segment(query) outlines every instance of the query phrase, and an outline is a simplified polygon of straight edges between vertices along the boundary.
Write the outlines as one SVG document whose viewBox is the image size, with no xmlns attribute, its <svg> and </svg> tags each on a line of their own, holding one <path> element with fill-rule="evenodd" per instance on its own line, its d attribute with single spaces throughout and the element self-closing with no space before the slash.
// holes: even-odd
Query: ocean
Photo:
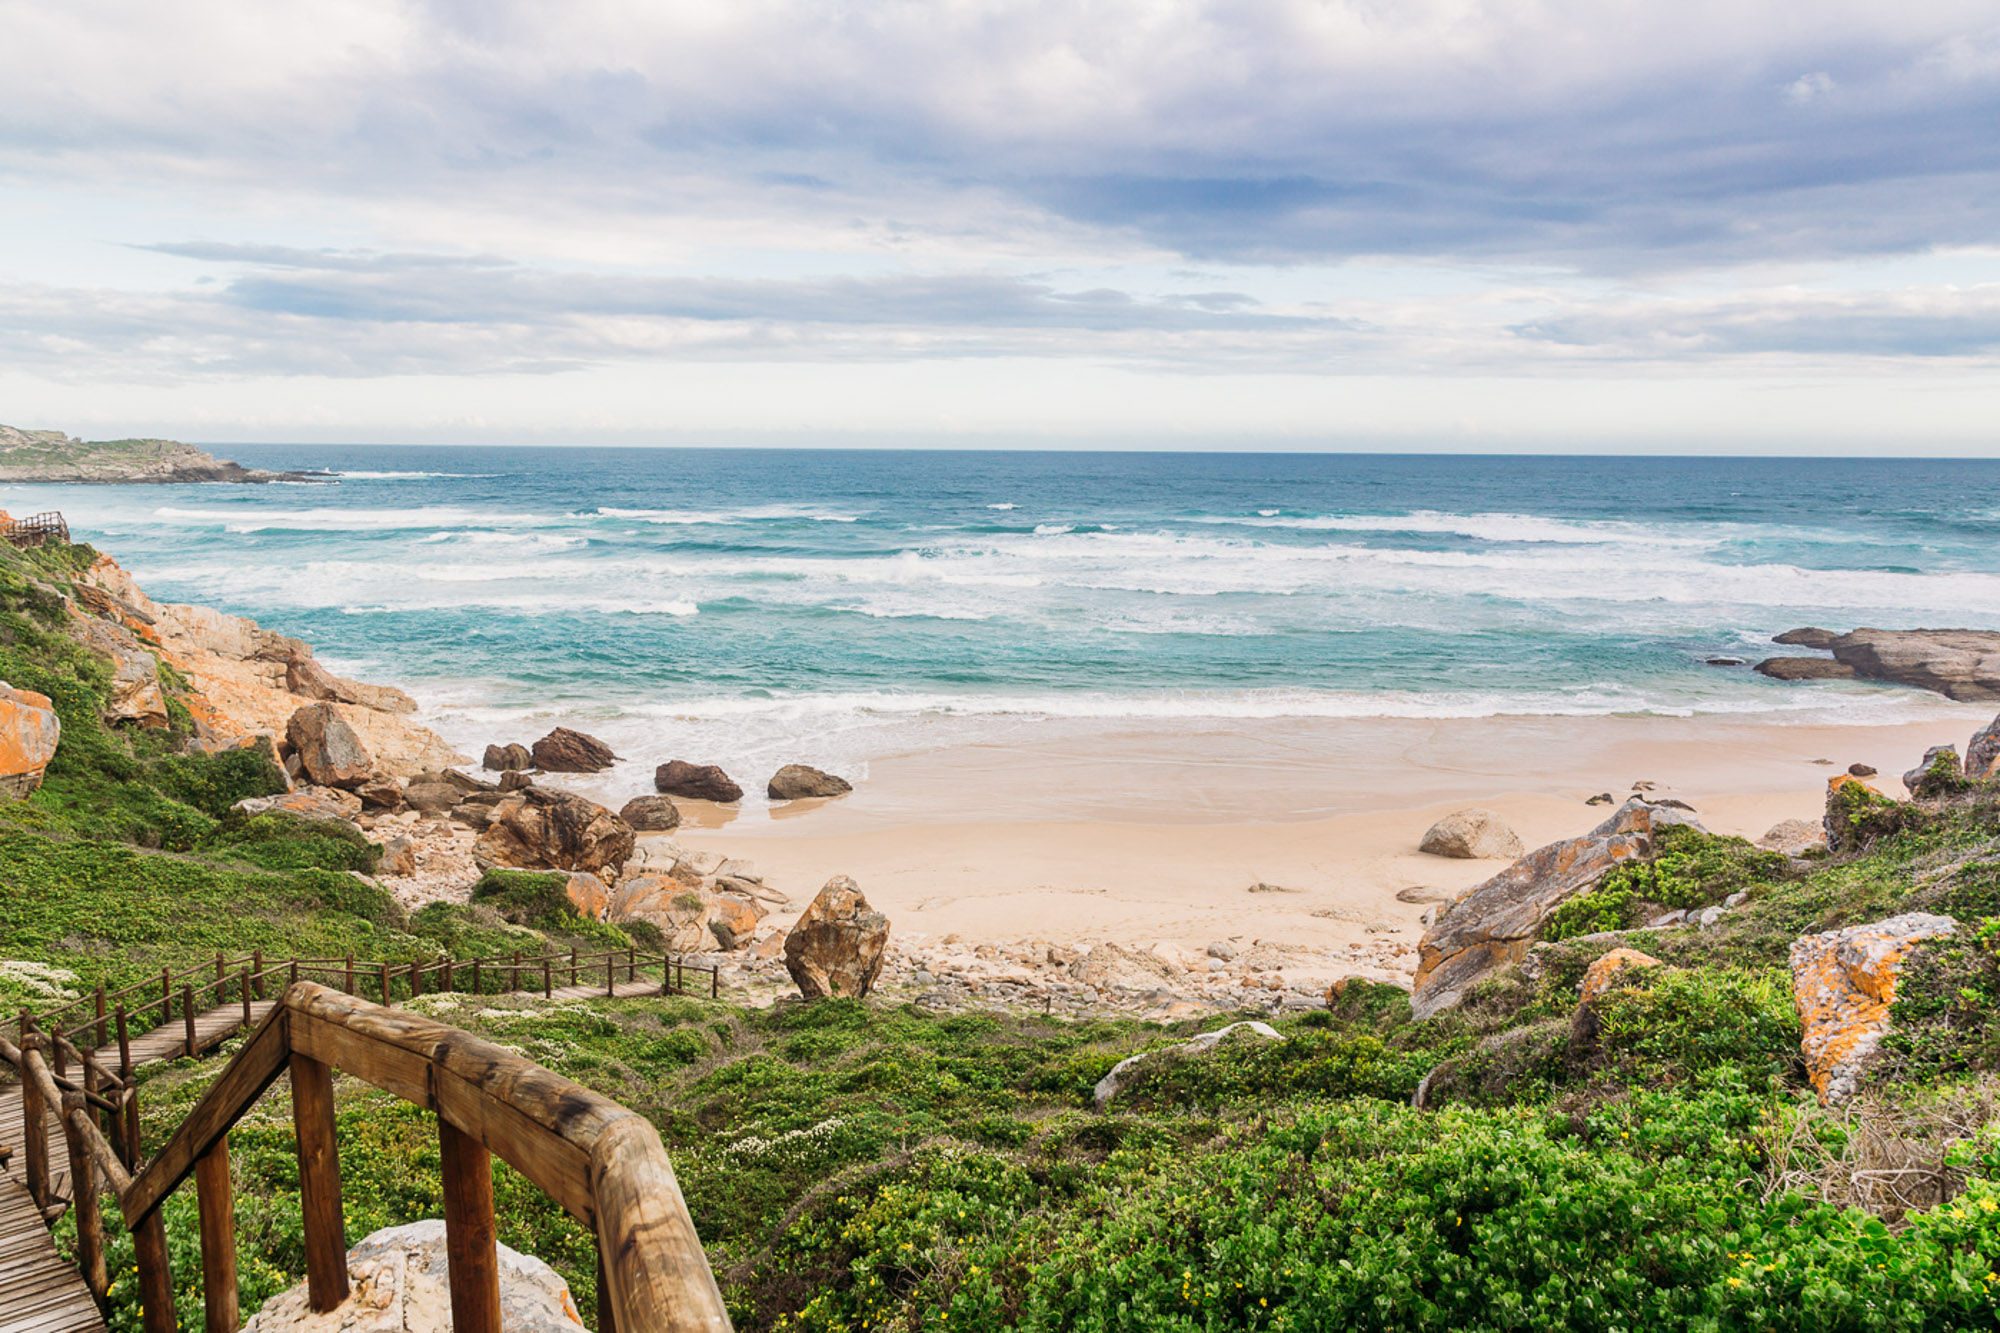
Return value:
<svg viewBox="0 0 2000 1333">
<path fill-rule="evenodd" d="M 236 446 L 216 450 L 253 467 L 333 469 L 337 486 L 0 487 L 0 507 L 64 510 L 76 535 L 118 556 L 156 600 L 204 602 L 311 641 L 336 671 L 410 689 L 434 725 L 461 746 L 535 738 L 559 720 L 594 731 L 632 758 L 691 757 L 751 770 L 776 757 L 861 772 L 872 758 L 928 746 L 998 743 L 1020 719 L 1074 718 L 1151 730 L 1230 719 L 1730 714 L 1804 723 L 1915 721 L 1943 702 L 1910 690 L 1851 683 L 1784 684 L 1706 659 L 1775 655 L 1770 635 L 1796 625 L 2000 628 L 2000 464 L 1990 462 L 1254 454 Z"/>
</svg>

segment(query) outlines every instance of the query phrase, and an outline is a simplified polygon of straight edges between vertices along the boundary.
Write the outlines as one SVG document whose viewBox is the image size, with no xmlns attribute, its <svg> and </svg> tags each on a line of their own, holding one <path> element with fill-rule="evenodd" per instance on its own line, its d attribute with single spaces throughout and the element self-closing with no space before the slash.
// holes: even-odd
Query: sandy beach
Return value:
<svg viewBox="0 0 2000 1333">
<path fill-rule="evenodd" d="M 1279 941 L 1390 973 L 1411 969 L 1425 907 L 1491 876 L 1505 862 L 1445 859 L 1416 851 L 1421 834 L 1441 815 L 1475 805 L 1503 818 L 1530 848 L 1586 830 L 1609 812 L 1586 801 L 1604 791 L 1623 801 L 1638 782 L 1694 806 L 1710 830 L 1755 839 L 1780 820 L 1820 816 L 1826 778 L 1858 761 L 1878 768 L 1889 791 L 1932 743 L 1964 743 L 1993 711 L 1939 700 L 1930 720 L 1889 726 L 1783 726 L 1759 719 L 1638 717 L 1309 720 L 1166 730 L 1079 727 L 1075 722 L 1024 723 L 1013 744 L 917 751 L 873 760 L 850 797 L 772 805 L 753 796 L 738 809 L 685 801 L 681 843 L 752 860 L 768 882 L 802 906 L 830 875 L 853 875 L 907 944 L 1110 941 L 1196 955 L 1210 940 Z M 573 783 L 607 801 L 622 801 L 650 784 L 622 769 Z"/>
</svg>

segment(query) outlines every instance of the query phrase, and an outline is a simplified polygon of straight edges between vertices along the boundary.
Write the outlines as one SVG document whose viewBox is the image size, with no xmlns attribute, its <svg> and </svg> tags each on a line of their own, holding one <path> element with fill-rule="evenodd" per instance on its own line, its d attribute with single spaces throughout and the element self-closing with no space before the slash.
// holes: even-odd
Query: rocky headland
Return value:
<svg viewBox="0 0 2000 1333">
<path fill-rule="evenodd" d="M 1842 633 L 1815 627 L 1803 627 L 1775 636 L 1776 644 L 1819 650 L 1827 656 L 1782 656 L 1765 659 L 1754 667 L 1760 673 L 1781 680 L 1860 679 L 1894 683 L 1929 690 L 1961 702 L 2000 702 L 2000 632 L 1959 629 L 1885 630 L 1865 627 Z"/>
<path fill-rule="evenodd" d="M 136 439 L 87 442 L 58 431 L 18 429 L 0 424 L 0 482 L 56 484 L 130 484 L 332 482 L 336 479 L 325 473 L 250 469 L 181 442 L 159 439 Z"/>
</svg>

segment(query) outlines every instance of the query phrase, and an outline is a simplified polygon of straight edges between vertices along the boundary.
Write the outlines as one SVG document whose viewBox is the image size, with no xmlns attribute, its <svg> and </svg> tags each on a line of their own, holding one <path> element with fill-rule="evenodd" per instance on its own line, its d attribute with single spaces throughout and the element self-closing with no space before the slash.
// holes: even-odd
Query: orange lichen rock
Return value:
<svg viewBox="0 0 2000 1333">
<path fill-rule="evenodd" d="M 21 798 L 33 792 L 40 785 L 45 768 L 56 752 L 60 737 L 60 723 L 50 699 L 41 693 L 11 687 L 0 681 L 0 798 Z"/>
<path fill-rule="evenodd" d="M 1803 1027 L 1802 1048 L 1810 1078 L 1824 1103 L 1843 1102 L 1854 1095 L 1867 1060 L 1890 1027 L 1890 1009 L 1902 968 L 1911 949 L 1924 940 L 1953 936 L 1958 928 L 1952 917 L 1911 912 L 1879 922 L 1798 938 L 1789 952 L 1794 996 Z"/>
<path fill-rule="evenodd" d="M 1595 960 L 1587 970 L 1579 986 L 1580 1000 L 1586 1004 L 1606 993 L 1615 977 L 1632 970 L 1663 966 L 1660 960 L 1638 950 L 1623 947 L 1614 949 Z"/>
<path fill-rule="evenodd" d="M 569 872 L 566 887 L 567 897 L 580 915 L 589 920 L 601 921 L 606 918 L 610 905 L 610 891 L 602 879 L 591 872 Z"/>
</svg>

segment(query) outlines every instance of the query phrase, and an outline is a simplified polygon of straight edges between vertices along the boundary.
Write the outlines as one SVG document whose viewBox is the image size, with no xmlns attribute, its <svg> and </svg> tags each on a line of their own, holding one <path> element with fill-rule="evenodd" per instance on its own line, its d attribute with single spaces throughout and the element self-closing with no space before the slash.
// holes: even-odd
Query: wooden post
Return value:
<svg viewBox="0 0 2000 1333">
<path fill-rule="evenodd" d="M 227 978 L 227 967 L 226 956 L 222 951 L 218 951 L 216 958 L 216 981 L 219 986 Z"/>
<path fill-rule="evenodd" d="M 483 993 L 481 973 L 482 961 L 475 957 L 472 966 L 472 977 L 471 990 L 475 995 Z"/>
<path fill-rule="evenodd" d="M 421 986 L 423 966 L 421 962 L 413 961 L 410 968 L 410 978 L 412 999 L 422 994 Z"/>
<path fill-rule="evenodd" d="M 711 1000 L 719 998 L 719 967 L 710 968 L 711 982 Z"/>
<path fill-rule="evenodd" d="M 195 1010 L 192 987 L 184 984 L 182 993 L 185 1040 L 185 1052 L 188 1057 L 194 1057 L 198 1054 Z"/>
<path fill-rule="evenodd" d="M 606 973 L 607 997 L 615 997 L 616 991 L 616 960 L 615 951 L 607 951 L 605 957 Z"/>
<path fill-rule="evenodd" d="M 119 1073 L 121 1081 L 129 1084 L 132 1077 L 132 1066 L 128 1028 L 127 1010 L 122 1001 L 116 1012 L 116 1028 L 119 1050 Z"/>
<path fill-rule="evenodd" d="M 27 1076 L 24 1070 L 21 1080 L 23 1123 L 23 1146 L 27 1161 L 27 1184 L 30 1195 L 37 1208 L 46 1210 L 52 1202 L 49 1170 L 47 1129 L 49 1109 L 45 1104 L 37 1080 Z M 27 1041 L 23 1041 L 23 1050 L 31 1049 Z"/>
<path fill-rule="evenodd" d="M 241 975 L 241 999 L 242 1029 L 247 1031 L 253 1026 L 252 1009 L 252 984 L 250 971 L 246 969 Z"/>
<path fill-rule="evenodd" d="M 253 950 L 253 961 L 252 968 L 255 976 L 256 996 L 260 1000 L 266 997 L 266 980 L 264 976 L 265 968 L 261 949 Z"/>
<path fill-rule="evenodd" d="M 351 995 L 356 994 L 356 980 L 354 955 L 350 952 L 346 957 L 346 984 L 345 989 L 346 993 Z"/>
<path fill-rule="evenodd" d="M 235 1221 L 227 1135 L 223 1135 L 195 1164 L 201 1246 L 205 1333 L 235 1333 L 240 1326 Z"/>
<path fill-rule="evenodd" d="M 627 971 L 627 982 L 636 980 L 637 968 L 637 950 L 635 946 L 628 948 Z"/>
<path fill-rule="evenodd" d="M 100 984 L 96 990 L 95 1006 L 96 1020 L 96 1048 L 101 1050 L 107 1043 L 108 1034 L 107 1025 L 107 1004 L 105 987 Z"/>
<path fill-rule="evenodd" d="M 386 1007 L 392 1003 L 390 969 L 388 963 L 382 962 L 378 968 L 381 993 L 381 1003 Z"/>
<path fill-rule="evenodd" d="M 570 973 L 569 984 L 574 987 L 579 981 L 579 952 L 577 947 L 573 946 L 570 955 Z"/>
<path fill-rule="evenodd" d="M 517 991 L 521 990 L 520 981 L 520 965 L 522 957 L 521 952 L 517 951 L 512 954 L 512 965 L 508 990 Z"/>
<path fill-rule="evenodd" d="M 294 1050 L 289 1062 L 300 1170 L 300 1189 L 310 1308 L 323 1313 L 339 1305 L 349 1293 L 331 1072 L 328 1065 Z"/>
<path fill-rule="evenodd" d="M 70 1110 L 89 1107 L 83 1093 L 71 1092 L 64 1095 L 64 1115 L 72 1194 L 72 1209 L 76 1224 L 79 1265 L 91 1294 L 102 1305 L 110 1286 L 103 1239 L 103 1226 L 95 1164 L 77 1131 L 68 1124 Z"/>
<path fill-rule="evenodd" d="M 125 1132 L 122 1145 L 126 1153 L 125 1160 L 128 1170 L 136 1169 L 144 1157 L 136 1088 L 128 1086 L 122 1091 L 120 1100 L 125 1123 Z"/>
<path fill-rule="evenodd" d="M 133 1233 L 140 1283 L 144 1333 L 177 1333 L 178 1324 L 174 1302 L 172 1276 L 163 1221 L 159 1210 L 155 1209 L 143 1219 Z"/>
<path fill-rule="evenodd" d="M 662 959 L 662 975 L 660 995 L 664 997 L 670 993 L 672 968 L 671 958 L 663 952 Z"/>
<path fill-rule="evenodd" d="M 164 966 L 161 971 L 162 989 L 161 1012 L 161 1021 L 162 1027 L 172 1019 L 171 1007 L 172 985 L 171 970 Z"/>
<path fill-rule="evenodd" d="M 449 1282 L 454 1333 L 501 1333 L 500 1300 L 490 1153 L 476 1140 L 440 1117 L 439 1123 Z"/>
<path fill-rule="evenodd" d="M 49 1052 L 51 1067 L 55 1077 L 60 1080 L 66 1077 L 67 1060 L 63 1045 L 64 1028 L 58 1021 L 52 1027 L 49 1043 Z"/>
<path fill-rule="evenodd" d="M 290 962 L 289 977 L 289 984 L 296 985 L 299 979 L 299 971 L 300 969 L 298 961 L 295 959 Z"/>
<path fill-rule="evenodd" d="M 596 1292 L 597 1333 L 616 1333 L 616 1321 L 614 1305 L 601 1245 L 595 1247 L 597 1255 L 596 1270 Z"/>
<path fill-rule="evenodd" d="M 546 957 L 542 960 L 543 982 L 545 999 L 552 998 L 553 987 L 552 982 L 553 973 L 552 968 L 552 960 Z"/>
<path fill-rule="evenodd" d="M 454 991 L 454 960 L 448 957 L 444 960 L 443 969 L 443 991 L 448 993 Z"/>
</svg>

